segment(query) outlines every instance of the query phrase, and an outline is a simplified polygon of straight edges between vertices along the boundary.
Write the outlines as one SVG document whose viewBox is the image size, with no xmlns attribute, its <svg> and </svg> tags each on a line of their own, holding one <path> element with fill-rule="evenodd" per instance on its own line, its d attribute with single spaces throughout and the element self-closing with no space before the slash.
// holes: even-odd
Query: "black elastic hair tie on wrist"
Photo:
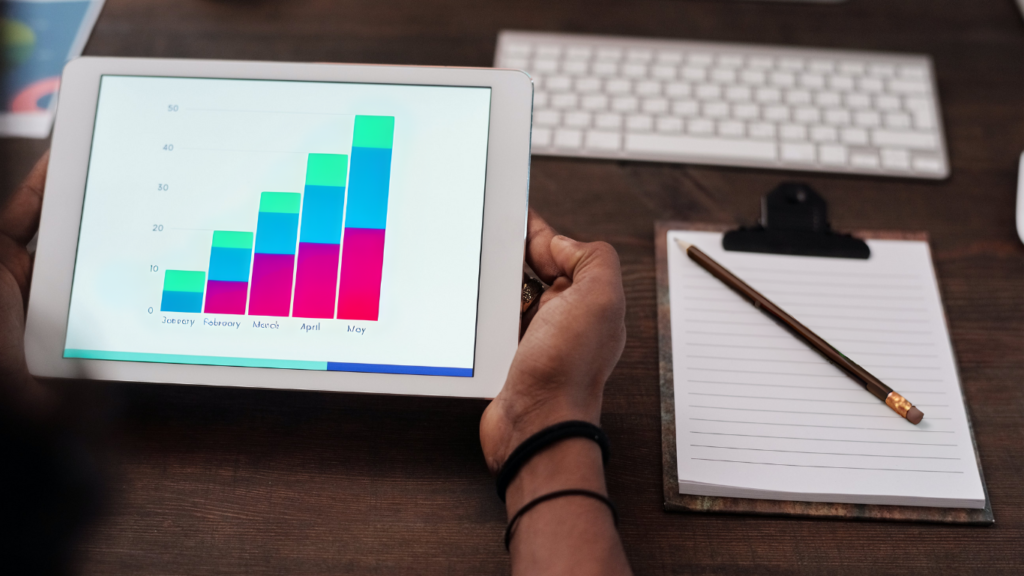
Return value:
<svg viewBox="0 0 1024 576">
<path fill-rule="evenodd" d="M 533 456 L 550 446 L 562 440 L 575 437 L 587 438 L 593 440 L 600 446 L 603 462 L 607 464 L 609 457 L 609 442 L 607 436 L 598 426 L 584 421 L 566 421 L 548 427 L 532 435 L 512 451 L 498 474 L 496 481 L 497 492 L 500 499 L 505 502 L 508 487 L 521 469 Z"/>
<path fill-rule="evenodd" d="M 606 505 L 612 513 L 614 525 L 618 527 L 618 516 L 616 508 L 609 498 L 599 493 L 588 490 L 580 489 L 567 489 L 554 492 L 538 497 L 524 505 L 512 518 L 506 528 L 504 542 L 507 551 L 510 551 L 510 543 L 513 536 L 515 527 L 520 518 L 527 512 L 536 506 L 547 501 L 567 496 L 582 496 L 591 498 L 599 501 Z"/>
</svg>

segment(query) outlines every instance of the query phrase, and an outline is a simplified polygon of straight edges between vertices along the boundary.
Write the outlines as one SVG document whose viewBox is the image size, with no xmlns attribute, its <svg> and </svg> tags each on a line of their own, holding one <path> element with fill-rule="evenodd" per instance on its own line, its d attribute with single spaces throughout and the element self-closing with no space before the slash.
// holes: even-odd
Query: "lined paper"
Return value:
<svg viewBox="0 0 1024 576">
<path fill-rule="evenodd" d="M 671 230 L 667 237 L 679 488 L 685 494 L 823 502 L 984 508 L 985 500 L 951 346 L 927 242 L 868 240 L 872 256 L 867 260 L 774 255 L 725 251 L 721 246 L 722 233 Z M 675 242 L 676 236 L 695 245 L 924 411 L 925 419 L 917 427 L 902 418 L 857 383 L 689 259 Z"/>
</svg>

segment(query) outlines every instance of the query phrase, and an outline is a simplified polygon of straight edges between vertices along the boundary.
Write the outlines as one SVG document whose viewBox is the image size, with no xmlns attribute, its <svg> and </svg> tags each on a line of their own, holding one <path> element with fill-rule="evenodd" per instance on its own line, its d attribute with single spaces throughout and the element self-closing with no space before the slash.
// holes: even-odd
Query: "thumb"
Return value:
<svg viewBox="0 0 1024 576">
<path fill-rule="evenodd" d="M 602 276 L 610 274 L 617 277 L 619 273 L 619 265 L 618 256 L 615 250 L 610 244 L 603 242 L 594 242 L 586 243 L 577 241 L 558 234 L 551 239 L 551 254 L 561 273 L 574 283 L 585 280 L 587 276 L 593 275 Z"/>
</svg>

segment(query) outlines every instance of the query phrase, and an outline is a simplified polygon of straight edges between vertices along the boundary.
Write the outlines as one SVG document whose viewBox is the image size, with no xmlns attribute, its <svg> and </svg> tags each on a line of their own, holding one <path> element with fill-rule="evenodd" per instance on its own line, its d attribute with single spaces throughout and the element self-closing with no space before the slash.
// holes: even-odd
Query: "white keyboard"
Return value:
<svg viewBox="0 0 1024 576">
<path fill-rule="evenodd" d="M 532 153 L 542 155 L 642 160 L 942 179 L 949 175 L 949 167 L 932 64 L 928 56 L 597 36 L 503 31 L 499 36 L 494 66 L 526 70 L 535 84 L 532 143 Z"/>
</svg>

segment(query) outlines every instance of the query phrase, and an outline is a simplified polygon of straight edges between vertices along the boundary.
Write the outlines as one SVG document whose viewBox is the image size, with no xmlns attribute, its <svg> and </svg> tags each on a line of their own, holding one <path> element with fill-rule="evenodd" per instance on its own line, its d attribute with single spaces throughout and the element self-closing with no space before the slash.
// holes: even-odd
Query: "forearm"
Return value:
<svg viewBox="0 0 1024 576">
<path fill-rule="evenodd" d="M 595 499 L 583 496 L 566 496 L 541 503 L 523 515 L 516 525 L 510 548 L 514 574 L 542 575 L 546 574 L 625 575 L 631 572 L 610 511 L 606 505 Z M 506 506 L 509 518 L 527 503 L 542 495 L 565 489 L 584 489 L 607 495 L 600 449 L 591 439 L 573 438 L 558 443 L 533 457 L 518 474 L 507 491 Z"/>
</svg>

